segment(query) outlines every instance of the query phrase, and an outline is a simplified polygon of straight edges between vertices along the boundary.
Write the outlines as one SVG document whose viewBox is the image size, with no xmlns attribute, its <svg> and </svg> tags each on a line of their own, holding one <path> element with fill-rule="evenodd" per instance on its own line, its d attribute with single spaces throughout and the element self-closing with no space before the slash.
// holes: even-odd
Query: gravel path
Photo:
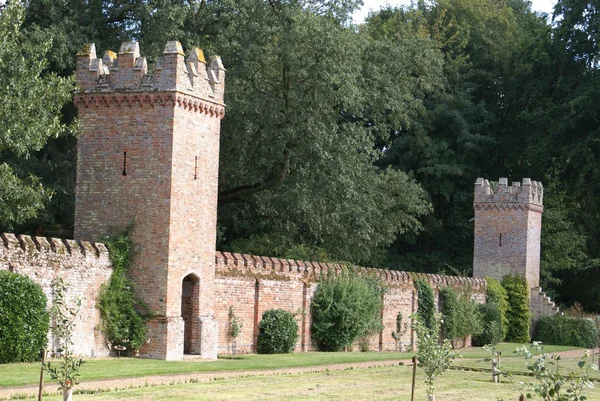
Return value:
<svg viewBox="0 0 600 401">
<path fill-rule="evenodd" d="M 96 391 L 111 391 L 162 385 L 181 384 L 192 382 L 206 382 L 214 380 L 259 376 L 271 376 L 292 374 L 311 373 L 327 371 L 337 371 L 349 369 L 362 369 L 376 367 L 394 366 L 400 363 L 411 364 L 411 360 L 390 360 L 388 361 L 380 361 L 325 365 L 298 368 L 230 371 L 174 374 L 101 380 L 86 381 L 75 387 L 75 390 Z M 0 400 L 24 396 L 37 397 L 38 391 L 38 385 L 0 388 Z M 46 383 L 43 389 L 50 394 L 56 394 L 58 390 L 56 384 Z"/>
</svg>

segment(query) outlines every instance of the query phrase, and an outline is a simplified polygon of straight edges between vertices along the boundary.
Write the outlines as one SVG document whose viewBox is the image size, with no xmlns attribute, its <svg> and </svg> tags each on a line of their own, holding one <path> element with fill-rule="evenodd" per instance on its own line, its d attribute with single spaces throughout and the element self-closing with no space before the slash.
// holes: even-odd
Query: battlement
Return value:
<svg viewBox="0 0 600 401">
<path fill-rule="evenodd" d="M 103 243 L 94 243 L 86 241 L 78 241 L 67 239 L 49 238 L 36 236 L 20 235 L 17 236 L 10 233 L 2 233 L 0 236 L 0 253 L 13 251 L 25 253 L 29 255 L 38 253 L 43 254 L 49 254 L 88 257 L 108 260 L 109 251 Z"/>
<path fill-rule="evenodd" d="M 543 206 L 543 187 L 541 182 L 533 181 L 529 178 L 524 178 L 522 182 L 514 182 L 509 187 L 507 178 L 500 178 L 498 182 L 490 182 L 486 179 L 478 178 L 475 183 L 474 192 L 474 204 L 477 208 L 479 203 L 494 204 L 499 207 L 508 207 L 522 205 L 531 205 L 541 207 Z"/>
<path fill-rule="evenodd" d="M 194 48 L 186 60 L 181 45 L 178 41 L 171 41 L 166 44 L 162 57 L 158 58 L 154 67 L 154 71 L 149 73 L 147 59 L 140 54 L 138 42 L 123 42 L 118 53 L 108 50 L 104 54 L 102 58 L 97 58 L 95 44 L 86 44 L 77 54 L 76 80 L 81 93 L 139 92 L 176 91 L 197 97 L 223 106 L 225 71 L 220 57 L 214 55 L 206 62 L 202 49 Z"/>
<path fill-rule="evenodd" d="M 337 273 L 347 266 L 340 264 L 293 260 L 259 256 L 216 251 L 216 262 L 217 274 L 231 272 L 239 274 L 250 273 L 258 277 L 263 276 L 270 277 L 277 274 L 283 278 L 290 275 L 296 275 L 306 276 L 316 279 L 322 274 L 326 274 L 330 271 Z M 420 273 L 374 268 L 359 267 L 359 270 L 367 274 L 372 274 L 378 277 L 389 286 L 412 285 L 414 280 L 420 279 L 427 282 L 433 287 L 443 287 L 447 286 L 460 287 L 469 287 L 476 291 L 484 290 L 487 286 L 485 279 Z"/>
</svg>

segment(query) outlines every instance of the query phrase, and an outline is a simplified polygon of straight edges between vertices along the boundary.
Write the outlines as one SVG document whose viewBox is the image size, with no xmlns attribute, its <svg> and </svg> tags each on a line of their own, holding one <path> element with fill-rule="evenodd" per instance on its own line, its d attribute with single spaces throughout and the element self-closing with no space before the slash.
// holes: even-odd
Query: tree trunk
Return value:
<svg viewBox="0 0 600 401">
<path fill-rule="evenodd" d="M 63 389 L 63 401 L 72 401 L 72 389 Z"/>
<path fill-rule="evenodd" d="M 435 395 L 433 394 L 428 394 L 428 401 L 435 401 Z"/>
</svg>

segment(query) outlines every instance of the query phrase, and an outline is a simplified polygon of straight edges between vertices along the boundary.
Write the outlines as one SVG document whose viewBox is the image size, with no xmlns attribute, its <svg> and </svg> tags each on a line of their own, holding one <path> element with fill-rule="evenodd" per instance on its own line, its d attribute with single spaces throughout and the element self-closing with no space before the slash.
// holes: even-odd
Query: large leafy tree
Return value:
<svg viewBox="0 0 600 401">
<path fill-rule="evenodd" d="M 50 151 L 42 151 L 49 139 L 56 138 L 69 133 L 69 128 L 61 123 L 61 108 L 69 101 L 73 87 L 72 80 L 59 77 L 46 71 L 46 58 L 51 45 L 51 40 L 46 33 L 38 29 L 21 30 L 24 14 L 23 5 L 18 1 L 12 1 L 0 11 L 0 96 L 3 100 L 0 109 L 0 205 L 0 228 L 11 229 L 43 213 L 46 205 L 54 192 L 52 186 L 42 184 L 40 177 L 42 170 L 53 171 L 61 162 L 51 160 Z"/>
</svg>

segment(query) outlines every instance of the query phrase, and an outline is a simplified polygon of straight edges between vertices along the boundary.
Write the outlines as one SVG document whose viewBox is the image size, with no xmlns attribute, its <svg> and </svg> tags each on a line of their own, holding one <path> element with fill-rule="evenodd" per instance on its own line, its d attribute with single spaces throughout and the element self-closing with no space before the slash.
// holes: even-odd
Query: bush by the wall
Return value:
<svg viewBox="0 0 600 401">
<path fill-rule="evenodd" d="M 539 341 L 545 344 L 575 346 L 585 348 L 591 348 L 596 346 L 596 327 L 594 323 L 591 319 L 562 316 L 546 316 L 540 318 L 536 323 L 533 337 L 534 341 Z"/>
<path fill-rule="evenodd" d="M 501 322 L 501 311 L 499 305 L 494 302 L 487 302 L 478 306 L 479 311 L 482 317 L 482 331 L 480 334 L 473 336 L 473 345 L 479 346 L 490 345 L 495 345 L 504 339 Z"/>
<path fill-rule="evenodd" d="M 271 309 L 263 313 L 262 318 L 259 324 L 258 349 L 258 354 L 273 354 L 288 353 L 292 352 L 298 337 L 298 325 L 294 317 L 291 313 L 281 309 Z"/>
<path fill-rule="evenodd" d="M 132 244 L 127 231 L 120 234 L 110 237 L 105 241 L 113 267 L 113 271 L 109 283 L 102 286 L 98 299 L 98 306 L 102 320 L 102 328 L 112 346 L 123 346 L 131 350 L 138 350 L 144 343 L 146 338 L 145 315 L 147 307 L 134 293 L 134 283 L 125 275 L 133 259 L 132 252 Z"/>
<path fill-rule="evenodd" d="M 415 280 L 414 285 L 417 290 L 418 296 L 418 307 L 417 312 L 420 317 L 427 328 L 432 329 L 435 323 L 435 300 L 434 293 L 430 285 L 426 282 L 422 280 Z"/>
<path fill-rule="evenodd" d="M 487 286 L 486 293 L 486 303 L 491 304 L 496 304 L 500 315 L 500 318 L 498 324 L 501 330 L 501 339 L 498 341 L 503 341 L 507 335 L 509 322 L 507 317 L 509 305 L 508 302 L 508 294 L 500 282 L 490 277 L 486 277 Z M 489 316 L 489 312 L 484 312 L 484 314 Z"/>
<path fill-rule="evenodd" d="M 527 283 L 524 277 L 513 275 L 506 275 L 502 281 L 502 286 L 506 291 L 508 298 L 508 308 L 507 312 L 508 326 L 506 341 L 513 342 L 527 343 L 531 340 L 529 334 L 530 328 L 531 316 L 529 300 L 529 292 Z"/>
<path fill-rule="evenodd" d="M 47 345 L 47 335 L 49 327 L 49 315 L 46 309 L 47 300 L 41 288 L 26 276 L 2 270 L 0 274 L 0 363 L 25 362 L 39 360 L 41 354 L 40 351 Z"/>
<path fill-rule="evenodd" d="M 443 317 L 442 332 L 443 338 L 452 340 L 452 339 L 457 337 L 459 321 L 460 319 L 458 315 L 460 307 L 457 293 L 452 287 L 445 287 L 440 290 L 441 313 Z"/>
<path fill-rule="evenodd" d="M 349 268 L 345 268 L 337 275 L 331 272 L 321 279 L 313 297 L 311 305 L 312 320 L 311 335 L 320 350 L 325 351 L 339 351 L 350 346 L 358 338 L 367 336 L 383 328 L 381 321 L 382 297 L 384 290 L 379 278 L 359 273 Z"/>
<path fill-rule="evenodd" d="M 458 297 L 458 305 L 459 307 L 457 315 L 458 319 L 457 324 L 457 330 L 456 335 L 459 337 L 476 336 L 482 333 L 483 327 L 482 317 L 477 303 L 471 299 L 471 291 L 468 289 L 461 292 Z"/>
</svg>

